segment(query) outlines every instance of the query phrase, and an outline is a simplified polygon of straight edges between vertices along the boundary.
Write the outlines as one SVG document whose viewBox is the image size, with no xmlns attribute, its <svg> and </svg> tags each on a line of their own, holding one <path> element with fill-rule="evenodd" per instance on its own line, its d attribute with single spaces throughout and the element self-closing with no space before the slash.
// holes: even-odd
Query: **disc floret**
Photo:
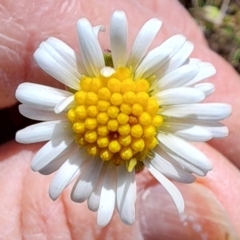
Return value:
<svg viewBox="0 0 240 240">
<path fill-rule="evenodd" d="M 105 74 L 101 74 L 98 78 L 83 77 L 80 82 L 80 90 L 74 94 L 75 106 L 68 111 L 67 115 L 68 119 L 72 124 L 72 128 L 75 134 L 77 143 L 81 146 L 85 146 L 89 154 L 93 156 L 98 155 L 104 161 L 112 161 L 115 165 L 119 165 L 125 163 L 128 171 L 132 171 L 137 166 L 143 165 L 138 163 L 157 145 L 156 133 L 158 128 L 163 124 L 163 118 L 159 113 L 159 106 L 157 100 L 149 94 L 149 82 L 143 78 L 135 80 L 130 68 L 120 67 L 116 71 L 111 69 L 112 74 L 109 76 Z M 108 71 L 111 67 L 106 67 L 101 73 Z"/>
</svg>

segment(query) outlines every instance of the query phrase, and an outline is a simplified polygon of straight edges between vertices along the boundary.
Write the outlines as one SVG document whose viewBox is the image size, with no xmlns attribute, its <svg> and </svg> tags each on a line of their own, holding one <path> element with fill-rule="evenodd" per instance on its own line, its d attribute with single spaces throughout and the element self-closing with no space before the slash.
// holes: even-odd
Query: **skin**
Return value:
<svg viewBox="0 0 240 240">
<path fill-rule="evenodd" d="M 224 122 L 230 130 L 229 136 L 223 139 L 212 140 L 208 143 L 195 144 L 210 158 L 214 165 L 214 169 L 204 178 L 198 178 L 194 184 L 189 185 L 177 184 L 184 197 L 186 205 L 185 213 L 180 217 L 170 197 L 160 184 L 146 171 L 141 172 L 137 177 L 138 195 L 136 206 L 136 223 L 131 226 L 124 225 L 115 212 L 111 222 L 107 227 L 100 229 L 96 223 L 96 214 L 89 211 L 86 203 L 80 204 L 73 203 L 70 199 L 71 185 L 66 189 L 59 199 L 54 202 L 48 197 L 48 188 L 52 175 L 45 176 L 32 172 L 29 166 L 32 158 L 42 144 L 22 145 L 13 141 L 0 146 L 0 239 L 122 239 L 123 235 L 127 239 L 238 239 L 240 235 L 240 199 L 239 190 L 240 186 L 239 161 L 240 148 L 238 143 L 240 111 L 238 105 L 240 90 L 240 82 L 239 75 L 232 69 L 230 65 L 210 50 L 200 30 L 194 21 L 182 6 L 175 0 L 163 1 L 159 0 L 123 1 L 74 0 L 70 1 L 23 0 L 19 1 L 9 0 L 2 0 L 0 4 L 0 107 L 5 108 L 17 103 L 14 94 L 19 83 L 26 81 L 30 81 L 62 88 L 63 86 L 43 72 L 35 63 L 32 56 L 34 51 L 42 41 L 51 36 L 57 37 L 71 45 L 74 49 L 78 49 L 76 26 L 76 20 L 83 16 L 89 18 L 93 25 L 102 24 L 106 25 L 108 30 L 110 16 L 115 9 L 122 9 L 127 13 L 129 24 L 129 47 L 138 30 L 145 21 L 153 17 L 159 17 L 164 23 L 160 32 L 152 46 L 155 46 L 174 34 L 179 33 L 186 35 L 188 39 L 196 45 L 192 56 L 212 63 L 217 68 L 217 74 L 209 80 L 215 84 L 216 90 L 206 101 L 226 102 L 233 106 L 233 115 Z M 103 48 L 109 48 L 108 32 L 100 35 L 100 41 Z"/>
</svg>

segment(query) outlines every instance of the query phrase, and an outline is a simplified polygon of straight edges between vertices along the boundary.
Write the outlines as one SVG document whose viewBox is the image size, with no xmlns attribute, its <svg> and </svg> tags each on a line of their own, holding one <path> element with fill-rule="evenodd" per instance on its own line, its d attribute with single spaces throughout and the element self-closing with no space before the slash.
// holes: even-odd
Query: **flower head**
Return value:
<svg viewBox="0 0 240 240">
<path fill-rule="evenodd" d="M 189 58 L 194 46 L 181 35 L 174 35 L 157 47 L 148 52 L 149 47 L 160 29 L 163 22 L 155 18 L 146 22 L 140 30 L 129 53 L 127 47 L 128 24 L 124 11 L 114 11 L 110 25 L 110 50 L 102 51 L 97 37 L 100 30 L 104 30 L 103 26 L 93 27 L 87 19 L 83 18 L 77 22 L 81 56 L 60 40 L 52 37 L 41 44 L 34 54 L 35 60 L 42 69 L 66 86 L 67 91 L 31 83 L 22 83 L 16 91 L 16 98 L 22 103 L 19 107 L 20 113 L 29 118 L 42 121 L 17 132 L 16 141 L 23 143 L 48 141 L 34 156 L 31 166 L 33 170 L 46 175 L 57 171 L 50 185 L 49 194 L 52 199 L 56 199 L 71 182 L 75 180 L 71 195 L 72 200 L 76 202 L 87 201 L 90 210 L 98 211 L 97 221 L 100 226 L 106 226 L 111 219 L 114 209 L 117 209 L 123 222 L 131 225 L 135 219 L 136 184 L 135 174 L 146 167 L 171 195 L 180 213 L 184 211 L 184 202 L 180 192 L 169 179 L 189 184 L 195 180 L 195 175 L 204 176 L 213 166 L 204 154 L 188 143 L 208 140 L 215 137 L 226 137 L 229 130 L 219 121 L 231 115 L 231 106 L 220 103 L 199 103 L 214 91 L 214 84 L 199 82 L 215 74 L 215 68 L 209 63 Z"/>
</svg>

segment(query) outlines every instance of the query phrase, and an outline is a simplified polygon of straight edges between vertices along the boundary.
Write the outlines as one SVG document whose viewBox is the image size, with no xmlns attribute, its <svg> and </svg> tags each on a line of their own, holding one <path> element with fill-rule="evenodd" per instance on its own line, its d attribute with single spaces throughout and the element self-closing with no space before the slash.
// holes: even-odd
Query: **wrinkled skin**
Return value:
<svg viewBox="0 0 240 240">
<path fill-rule="evenodd" d="M 130 45 L 141 25 L 148 19 L 152 17 L 159 17 L 164 23 L 160 33 L 152 46 L 154 46 L 175 33 L 181 33 L 187 36 L 195 45 L 193 56 L 212 63 L 217 68 L 217 74 L 209 80 L 216 85 L 216 92 L 206 101 L 214 101 L 230 103 L 233 107 L 233 115 L 224 122 L 230 129 L 230 134 L 226 139 L 213 140 L 206 144 L 196 144 L 211 160 L 215 167 L 205 178 L 198 178 L 196 183 L 189 185 L 177 184 L 186 201 L 186 211 L 180 217 L 171 199 L 164 189 L 145 171 L 138 175 L 138 198 L 136 206 L 136 223 L 132 226 L 127 226 L 122 223 L 116 213 L 108 226 L 102 229 L 96 225 L 96 214 L 89 211 L 86 204 L 75 204 L 69 198 L 71 186 L 67 188 L 59 199 L 54 202 L 48 197 L 48 188 L 52 175 L 47 177 L 31 171 L 29 165 L 34 154 L 42 144 L 24 145 L 18 144 L 13 141 L 1 146 L 0 153 L 0 239 L 32 239 L 36 240 L 51 239 L 135 239 L 237 239 L 240 235 L 240 176 L 238 168 L 240 167 L 240 148 L 238 143 L 240 110 L 239 111 L 240 82 L 239 75 L 232 69 L 230 65 L 210 50 L 199 29 L 186 11 L 177 1 L 169 0 L 112 1 L 84 0 L 55 1 L 41 0 L 2 0 L 0 6 L 0 107 L 4 108 L 13 105 L 16 101 L 14 93 L 18 84 L 24 81 L 30 81 L 59 87 L 63 87 L 41 70 L 33 60 L 32 54 L 41 42 L 50 36 L 55 36 L 70 44 L 74 49 L 78 49 L 76 26 L 77 19 L 84 16 L 90 19 L 93 25 L 100 24 L 108 25 L 112 12 L 116 9 L 124 9 L 128 16 Z M 109 48 L 108 32 L 100 35 L 100 40 L 103 48 Z"/>
</svg>

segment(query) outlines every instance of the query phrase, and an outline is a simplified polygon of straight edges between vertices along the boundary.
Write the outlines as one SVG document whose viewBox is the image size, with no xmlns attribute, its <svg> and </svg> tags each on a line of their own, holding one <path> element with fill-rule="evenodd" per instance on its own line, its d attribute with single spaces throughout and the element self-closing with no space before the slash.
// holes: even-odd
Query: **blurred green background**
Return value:
<svg viewBox="0 0 240 240">
<path fill-rule="evenodd" d="M 210 47 L 224 58 L 240 73 L 240 0 L 179 0 L 187 10 L 188 10 L 198 23 L 205 35 Z M 10 108 L 1 110 L 0 113 L 0 144 L 8 141 L 14 139 L 16 131 L 29 125 L 34 123 L 34 121 L 25 118 L 19 114 L 17 105 Z"/>
<path fill-rule="evenodd" d="M 196 20 L 204 33 L 209 45 L 214 51 L 218 53 L 228 61 L 240 73 L 240 0 L 180 0 L 180 1 Z"/>
</svg>

